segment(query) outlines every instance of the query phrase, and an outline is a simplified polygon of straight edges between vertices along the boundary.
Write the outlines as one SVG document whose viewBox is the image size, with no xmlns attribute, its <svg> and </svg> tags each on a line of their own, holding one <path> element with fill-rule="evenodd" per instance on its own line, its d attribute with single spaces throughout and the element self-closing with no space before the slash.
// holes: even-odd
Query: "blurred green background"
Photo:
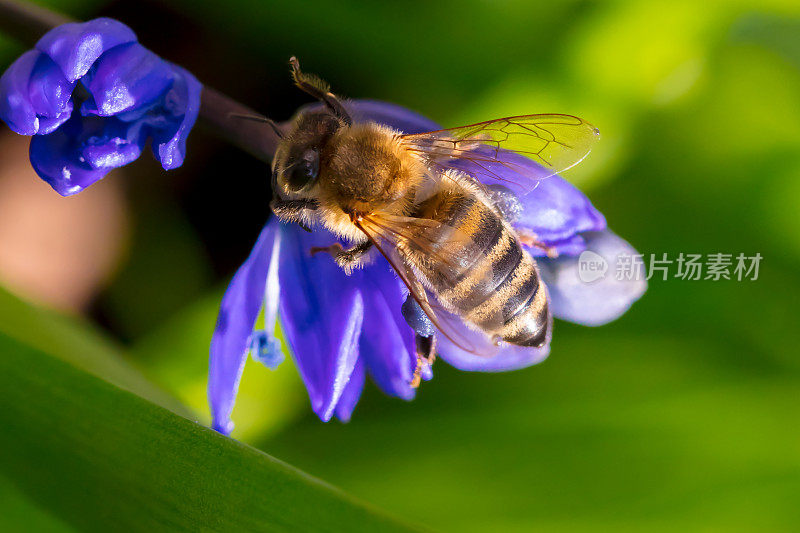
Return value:
<svg viewBox="0 0 800 533">
<path fill-rule="evenodd" d="M 306 100 L 289 83 L 286 60 L 293 53 L 343 95 L 388 100 L 415 109 L 448 126 L 516 114 L 558 111 L 583 116 L 601 128 L 602 141 L 586 162 L 566 176 L 581 187 L 606 216 L 611 227 L 644 254 L 726 253 L 764 256 L 757 281 L 652 280 L 645 296 L 620 320 L 598 329 L 557 322 L 550 358 L 539 366 L 504 374 L 462 373 L 439 362 L 434 381 L 424 384 L 411 404 L 384 396 L 369 384 L 350 424 L 322 423 L 310 411 L 306 394 L 291 361 L 274 372 L 248 361 L 235 413 L 235 436 L 405 520 L 443 531 L 736 530 L 800 530 L 800 314 L 797 310 L 800 286 L 800 5 L 795 1 L 747 2 L 526 2 L 522 1 L 362 2 L 228 0 L 224 2 L 63 0 L 49 3 L 74 17 L 115 16 L 132 26 L 146 46 L 194 71 L 202 80 L 281 121 Z M 146 157 L 116 177 L 126 217 L 113 265 L 82 304 L 59 304 L 5 277 L 7 289 L 44 306 L 55 306 L 95 323 L 133 366 L 208 422 L 205 392 L 207 349 L 222 291 L 267 217 L 267 168 L 199 130 L 192 135 L 186 167 L 165 175 Z M 20 518 L 40 527 L 55 527 L 34 503 L 0 477 L 0 524 Z M 0 66 L 6 67 L 22 47 L 0 40 Z"/>
</svg>

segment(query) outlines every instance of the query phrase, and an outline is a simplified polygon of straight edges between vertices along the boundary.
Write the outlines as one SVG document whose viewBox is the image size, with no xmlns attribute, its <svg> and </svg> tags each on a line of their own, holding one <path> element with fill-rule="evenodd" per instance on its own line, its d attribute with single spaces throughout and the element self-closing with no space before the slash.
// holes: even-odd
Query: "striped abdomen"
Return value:
<svg viewBox="0 0 800 533">
<path fill-rule="evenodd" d="M 454 247 L 458 249 L 457 260 L 446 263 L 434 256 L 428 260 L 417 261 L 416 265 L 446 307 L 491 336 L 498 336 L 508 343 L 523 346 L 540 346 L 545 343 L 551 325 L 545 288 L 532 257 L 523 249 L 509 223 L 503 219 L 480 192 L 454 184 L 445 188 L 419 206 L 415 216 L 435 220 L 457 230 L 460 240 L 454 244 L 453 232 L 444 231 L 432 236 L 429 245 L 433 250 Z M 446 255 L 451 258 L 454 254 L 451 250 Z"/>
</svg>

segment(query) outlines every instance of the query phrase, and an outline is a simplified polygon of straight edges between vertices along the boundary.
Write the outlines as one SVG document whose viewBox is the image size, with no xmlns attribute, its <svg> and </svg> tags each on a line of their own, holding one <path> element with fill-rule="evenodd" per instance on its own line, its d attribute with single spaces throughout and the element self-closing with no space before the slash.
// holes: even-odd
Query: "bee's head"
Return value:
<svg viewBox="0 0 800 533">
<path fill-rule="evenodd" d="M 344 125 L 341 119 L 326 111 L 312 111 L 299 114 L 291 131 L 281 142 L 274 157 L 272 171 L 273 189 L 280 198 L 295 198 L 308 195 L 314 188 L 319 177 L 321 156 L 329 140 L 339 128 Z"/>
<path fill-rule="evenodd" d="M 292 76 L 297 87 L 316 98 L 325 106 L 324 110 L 308 110 L 301 113 L 295 120 L 292 131 L 282 139 L 273 160 L 273 172 L 272 177 L 274 194 L 282 198 L 305 196 L 312 194 L 319 177 L 321 155 L 327 143 L 337 130 L 352 125 L 352 120 L 345 107 L 330 90 L 328 84 L 316 76 L 303 73 L 296 57 L 291 57 Z"/>
</svg>

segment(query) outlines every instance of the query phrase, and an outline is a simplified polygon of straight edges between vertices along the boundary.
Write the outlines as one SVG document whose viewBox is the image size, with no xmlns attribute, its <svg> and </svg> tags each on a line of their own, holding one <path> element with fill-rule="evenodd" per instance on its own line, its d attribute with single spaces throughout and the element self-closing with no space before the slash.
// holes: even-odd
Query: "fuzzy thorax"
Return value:
<svg viewBox="0 0 800 533">
<path fill-rule="evenodd" d="M 396 215 L 406 215 L 411 208 L 415 192 L 424 178 L 426 170 L 422 162 L 402 146 L 398 132 L 390 128 L 373 123 L 364 123 L 341 129 L 330 139 L 322 155 L 319 180 L 316 189 L 320 220 L 330 231 L 353 242 L 365 241 L 365 235 L 351 221 L 351 214 L 366 214 L 379 212 Z"/>
</svg>

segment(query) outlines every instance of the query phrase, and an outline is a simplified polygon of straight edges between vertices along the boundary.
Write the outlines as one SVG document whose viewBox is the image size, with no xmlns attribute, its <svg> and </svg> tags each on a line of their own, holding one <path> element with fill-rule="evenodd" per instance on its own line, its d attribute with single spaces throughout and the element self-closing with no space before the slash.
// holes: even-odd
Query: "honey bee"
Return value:
<svg viewBox="0 0 800 533">
<path fill-rule="evenodd" d="M 435 328 L 461 349 L 482 356 L 494 356 L 506 343 L 522 347 L 540 347 L 549 341 L 552 325 L 546 289 L 533 258 L 522 245 L 540 246 L 553 255 L 534 235 L 515 230 L 511 223 L 520 210 L 518 196 L 534 189 L 540 180 L 574 166 L 586 156 L 599 135 L 596 127 L 576 117 L 559 114 L 514 116 L 461 127 L 408 135 L 378 123 L 353 121 L 345 102 L 336 97 L 322 79 L 302 72 L 296 58 L 291 58 L 292 75 L 296 86 L 325 105 L 299 113 L 285 133 L 267 118 L 281 138 L 272 165 L 273 200 L 269 206 L 281 220 L 298 223 L 308 230 L 319 224 L 351 245 L 348 249 L 337 243 L 310 252 L 328 252 L 348 274 L 380 252 L 408 288 L 411 307 L 422 311 Z M 435 358 L 436 338 L 416 329 L 417 365 L 412 386 L 418 386 L 422 367 Z"/>
</svg>

